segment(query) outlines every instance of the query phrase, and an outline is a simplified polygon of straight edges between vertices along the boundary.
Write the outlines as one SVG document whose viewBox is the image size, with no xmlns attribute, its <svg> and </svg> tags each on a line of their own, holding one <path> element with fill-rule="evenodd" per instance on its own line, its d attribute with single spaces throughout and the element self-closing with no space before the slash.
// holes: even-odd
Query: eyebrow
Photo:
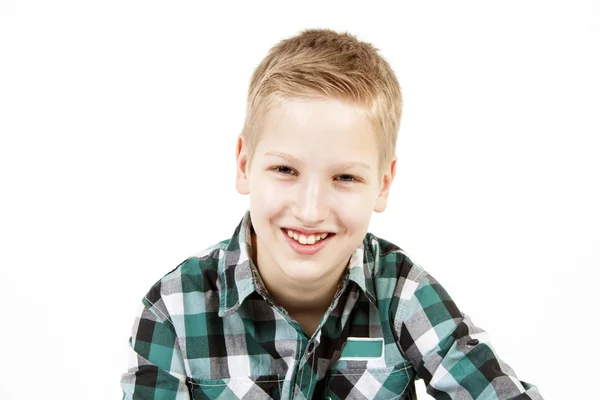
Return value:
<svg viewBox="0 0 600 400">
<path fill-rule="evenodd" d="M 371 167 L 367 164 L 363 162 L 359 161 L 351 161 L 338 165 L 339 168 L 344 169 L 348 169 L 356 167 L 362 168 L 364 169 L 371 170 Z M 266 153 L 265 152 L 265 156 L 273 156 L 282 158 L 294 163 L 298 163 L 300 161 L 295 157 L 286 153 L 274 151 L 270 151 Z"/>
</svg>

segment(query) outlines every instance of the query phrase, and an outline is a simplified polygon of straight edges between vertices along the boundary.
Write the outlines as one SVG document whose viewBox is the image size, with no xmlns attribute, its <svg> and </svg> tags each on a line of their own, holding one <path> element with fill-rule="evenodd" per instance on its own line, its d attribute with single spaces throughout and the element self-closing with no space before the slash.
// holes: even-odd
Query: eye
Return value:
<svg viewBox="0 0 600 400">
<path fill-rule="evenodd" d="M 284 175 L 291 175 L 295 174 L 295 171 L 291 168 L 287 166 L 274 166 L 276 167 L 272 167 L 271 170 Z"/>
<path fill-rule="evenodd" d="M 360 182 L 360 179 L 354 176 L 347 174 L 341 174 L 343 175 L 338 175 L 337 178 L 340 181 L 345 183 Z"/>
</svg>

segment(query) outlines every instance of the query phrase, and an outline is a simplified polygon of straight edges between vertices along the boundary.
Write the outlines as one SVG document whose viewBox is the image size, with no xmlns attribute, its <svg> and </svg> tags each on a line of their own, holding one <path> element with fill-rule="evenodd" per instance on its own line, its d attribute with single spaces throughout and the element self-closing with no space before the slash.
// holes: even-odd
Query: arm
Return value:
<svg viewBox="0 0 600 400">
<path fill-rule="evenodd" d="M 129 371 L 121 376 L 121 385 L 124 395 L 122 400 L 190 400 L 188 389 L 186 385 L 186 377 L 182 355 L 173 326 L 165 312 L 154 306 L 145 298 L 144 304 L 135 320 L 129 350 Z"/>
<path fill-rule="evenodd" d="M 399 301 L 394 321 L 394 326 L 399 347 L 413 366 L 419 378 L 425 379 L 427 393 L 437 399 L 519 400 L 543 400 L 537 388 L 533 385 L 518 380 L 513 370 L 497 356 L 485 331 L 473 325 L 469 317 L 461 312 L 441 285 L 430 275 L 419 268 L 412 268 L 404 285 L 396 290 Z"/>
</svg>

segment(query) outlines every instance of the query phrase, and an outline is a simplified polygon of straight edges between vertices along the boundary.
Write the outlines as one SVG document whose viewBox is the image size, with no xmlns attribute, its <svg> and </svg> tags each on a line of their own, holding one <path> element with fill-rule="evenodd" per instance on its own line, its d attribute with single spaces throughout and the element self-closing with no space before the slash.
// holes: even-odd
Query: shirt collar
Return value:
<svg viewBox="0 0 600 400">
<path fill-rule="evenodd" d="M 252 227 L 250 217 L 250 213 L 248 210 L 236 228 L 225 250 L 225 254 L 220 258 L 219 265 L 220 294 L 219 316 L 221 317 L 233 314 L 239 307 L 243 300 L 253 292 L 257 290 L 257 284 L 260 279 L 258 272 L 252 261 L 251 231 Z"/>
<path fill-rule="evenodd" d="M 348 267 L 347 278 L 357 284 L 365 294 L 368 300 L 377 308 L 376 294 L 373 280 L 375 264 L 375 257 L 377 246 L 377 242 L 371 234 L 367 233 L 361 244 L 353 253 L 350 259 Z"/>
<path fill-rule="evenodd" d="M 247 211 L 235 230 L 225 250 L 225 254 L 220 258 L 219 265 L 220 295 L 219 316 L 223 317 L 235 313 L 241 304 L 249 295 L 255 291 L 262 293 L 267 293 L 257 269 L 252 260 L 252 245 L 251 241 L 252 225 L 249 211 Z M 375 265 L 375 253 L 373 245 L 377 245 L 371 234 L 367 234 L 360 246 L 354 251 L 350 259 L 346 279 L 355 282 L 362 290 L 370 302 L 377 306 L 373 280 L 373 269 Z"/>
</svg>

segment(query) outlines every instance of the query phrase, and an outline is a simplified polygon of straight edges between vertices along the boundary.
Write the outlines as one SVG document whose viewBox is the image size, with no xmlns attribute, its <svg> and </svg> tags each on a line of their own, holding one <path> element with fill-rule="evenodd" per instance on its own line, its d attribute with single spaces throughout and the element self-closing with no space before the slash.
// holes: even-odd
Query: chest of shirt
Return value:
<svg viewBox="0 0 600 400">
<path fill-rule="evenodd" d="M 185 313 L 180 321 L 173 321 L 188 374 L 190 391 L 197 398 L 222 399 L 247 398 L 257 399 L 316 398 L 399 398 L 410 398 L 413 376 L 412 368 L 399 351 L 386 303 L 375 305 L 354 285 L 334 300 L 312 337 L 306 335 L 299 324 L 287 315 L 285 311 L 255 292 L 246 298 L 235 313 L 222 317 L 218 316 L 218 296 L 211 299 L 211 293 L 202 293 L 203 310 L 197 313 Z M 183 305 L 190 310 L 198 304 Z"/>
</svg>

